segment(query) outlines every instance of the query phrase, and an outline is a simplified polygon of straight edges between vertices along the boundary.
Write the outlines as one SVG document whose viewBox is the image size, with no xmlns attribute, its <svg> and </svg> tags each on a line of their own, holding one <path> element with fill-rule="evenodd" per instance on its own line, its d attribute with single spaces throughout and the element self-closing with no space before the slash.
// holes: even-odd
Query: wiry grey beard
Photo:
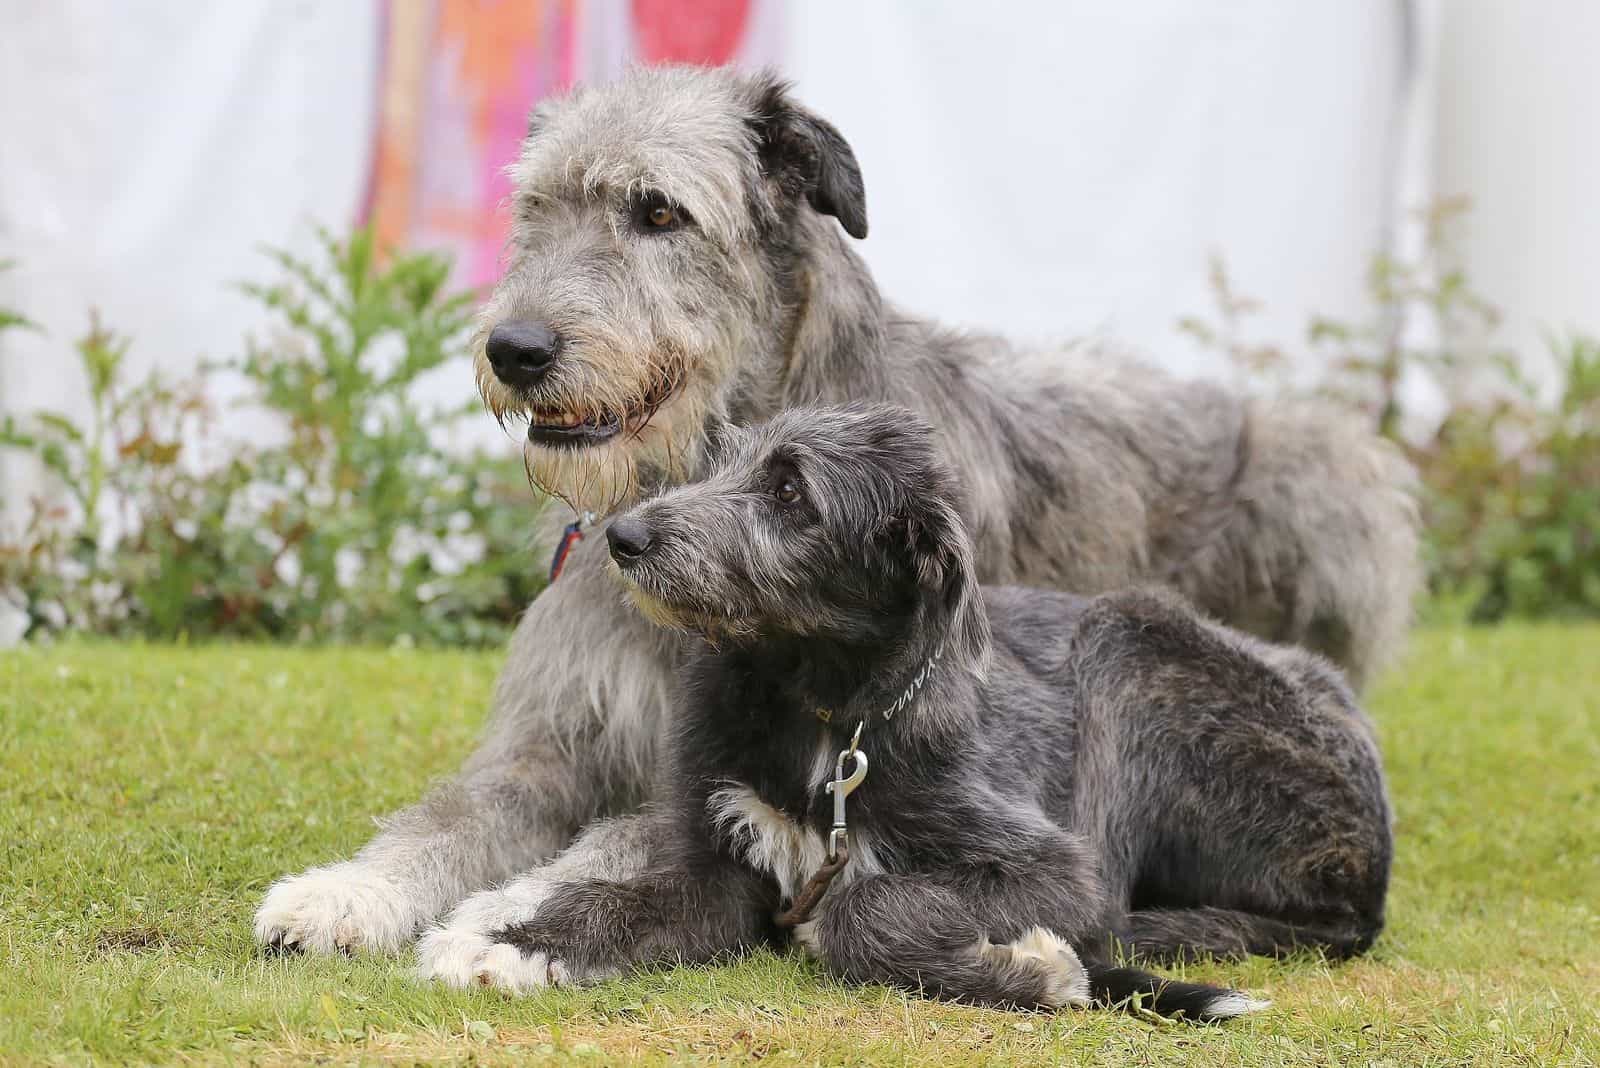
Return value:
<svg viewBox="0 0 1600 1068">
<path fill-rule="evenodd" d="M 544 492 L 567 503 L 576 511 L 607 515 L 638 500 L 647 485 L 688 480 L 697 467 L 703 447 L 704 403 L 689 396 L 676 396 L 637 431 L 625 431 L 616 438 L 597 446 L 575 449 L 552 448 L 528 442 L 524 446 L 524 462 L 531 483 Z"/>
</svg>

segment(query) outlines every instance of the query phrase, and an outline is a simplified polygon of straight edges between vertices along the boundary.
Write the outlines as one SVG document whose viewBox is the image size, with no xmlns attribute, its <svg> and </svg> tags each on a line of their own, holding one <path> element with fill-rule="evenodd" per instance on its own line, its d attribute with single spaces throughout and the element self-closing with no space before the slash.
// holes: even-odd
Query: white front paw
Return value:
<svg viewBox="0 0 1600 1068">
<path fill-rule="evenodd" d="M 479 960 L 475 970 L 475 980 L 478 985 L 498 989 L 511 994 L 521 994 L 548 987 L 564 987 L 576 985 L 576 981 L 563 961 L 542 952 L 526 954 L 516 947 L 505 943 L 494 944 Z"/>
<path fill-rule="evenodd" d="M 515 995 L 545 988 L 576 985 L 577 978 L 562 960 L 541 951 L 527 954 L 511 944 L 491 941 L 483 934 L 464 926 L 437 928 L 426 933 L 418 943 L 418 973 L 421 978 L 441 981 L 453 987 L 465 989 L 477 986 L 494 988 Z"/>
<path fill-rule="evenodd" d="M 477 964 L 495 944 L 478 931 L 463 925 L 436 927 L 424 933 L 417 943 L 417 975 L 424 980 L 438 980 L 462 990 L 477 984 Z"/>
<path fill-rule="evenodd" d="M 421 919 L 418 906 L 400 886 L 363 868 L 360 864 L 351 862 L 317 869 L 282 879 L 272 886 L 256 914 L 253 928 L 257 940 L 272 950 L 354 953 L 358 951 L 397 952 L 413 935 Z"/>
</svg>

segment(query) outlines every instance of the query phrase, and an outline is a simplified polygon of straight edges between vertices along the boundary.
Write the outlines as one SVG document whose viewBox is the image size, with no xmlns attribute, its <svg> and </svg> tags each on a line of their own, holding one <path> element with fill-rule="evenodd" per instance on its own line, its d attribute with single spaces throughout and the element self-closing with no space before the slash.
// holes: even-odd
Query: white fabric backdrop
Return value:
<svg viewBox="0 0 1600 1068">
<path fill-rule="evenodd" d="M 1463 252 L 1477 285 L 1506 315 L 1506 337 L 1522 352 L 1540 352 L 1547 331 L 1600 331 L 1600 65 L 1600 4 L 1583 0 L 1451 0 L 1441 8 L 1439 51 L 1440 88 L 1436 132 L 1437 185 L 1442 193 L 1471 195 L 1474 204 Z M 1551 368 L 1537 365 L 1529 370 L 1548 380 Z"/>
<path fill-rule="evenodd" d="M 0 275 L 0 306 L 20 309 L 48 332 L 0 334 L 0 408 L 14 413 L 42 406 L 82 413 L 84 380 L 70 359 L 70 342 L 84 332 L 90 307 L 99 309 L 106 324 L 131 335 L 134 369 L 191 370 L 202 357 L 238 354 L 244 333 L 261 326 L 260 314 L 232 285 L 269 273 L 259 249 L 264 243 L 309 252 L 316 222 L 342 229 L 356 217 L 368 174 L 379 45 L 377 6 L 367 3 L 286 3 L 281 0 L 230 0 L 225 4 L 163 0 L 30 0 L 8 3 L 0 39 L 0 259 L 17 259 L 17 269 Z M 0 453 L 0 499 L 13 516 L 37 483 L 34 471 Z"/>
<path fill-rule="evenodd" d="M 862 157 L 873 235 L 863 248 L 887 292 L 924 313 L 1043 338 L 1098 330 L 1132 342 L 1179 369 L 1217 369 L 1174 328 L 1179 315 L 1210 312 L 1207 255 L 1223 253 L 1241 288 L 1266 301 L 1260 328 L 1282 337 L 1299 336 L 1310 311 L 1349 313 L 1359 306 L 1366 259 L 1384 243 L 1395 205 L 1405 55 L 1404 5 L 1396 2 L 1233 0 L 1225 4 L 1164 0 L 1124 3 L 1084 0 L 1018 5 L 927 2 L 889 4 L 817 0 L 792 10 L 791 66 L 805 98 L 837 123 Z"/>
</svg>

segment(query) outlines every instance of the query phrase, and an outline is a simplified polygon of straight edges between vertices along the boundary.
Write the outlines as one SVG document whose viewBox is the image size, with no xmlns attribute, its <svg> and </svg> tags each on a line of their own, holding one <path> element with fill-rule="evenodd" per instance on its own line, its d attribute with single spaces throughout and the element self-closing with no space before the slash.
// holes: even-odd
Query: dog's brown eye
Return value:
<svg viewBox="0 0 1600 1068">
<path fill-rule="evenodd" d="M 686 213 L 661 194 L 650 193 L 635 201 L 631 210 L 633 225 L 640 233 L 657 234 L 675 231 L 683 227 L 688 221 Z"/>
<path fill-rule="evenodd" d="M 785 480 L 778 485 L 774 493 L 775 499 L 784 505 L 793 505 L 801 499 L 801 493 L 792 480 Z"/>
</svg>

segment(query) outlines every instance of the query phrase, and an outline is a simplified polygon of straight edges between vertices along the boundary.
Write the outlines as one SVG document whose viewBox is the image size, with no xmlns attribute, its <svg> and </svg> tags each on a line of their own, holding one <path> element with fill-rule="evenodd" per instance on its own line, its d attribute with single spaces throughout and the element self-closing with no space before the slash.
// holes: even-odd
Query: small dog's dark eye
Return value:
<svg viewBox="0 0 1600 1068">
<path fill-rule="evenodd" d="M 646 220 L 652 227 L 661 228 L 669 226 L 675 221 L 675 214 L 672 209 L 664 205 L 657 205 L 646 215 Z"/>
<path fill-rule="evenodd" d="M 785 505 L 793 505 L 801 499 L 800 491 L 792 480 L 785 479 L 774 489 L 774 496 L 777 501 Z"/>
</svg>

